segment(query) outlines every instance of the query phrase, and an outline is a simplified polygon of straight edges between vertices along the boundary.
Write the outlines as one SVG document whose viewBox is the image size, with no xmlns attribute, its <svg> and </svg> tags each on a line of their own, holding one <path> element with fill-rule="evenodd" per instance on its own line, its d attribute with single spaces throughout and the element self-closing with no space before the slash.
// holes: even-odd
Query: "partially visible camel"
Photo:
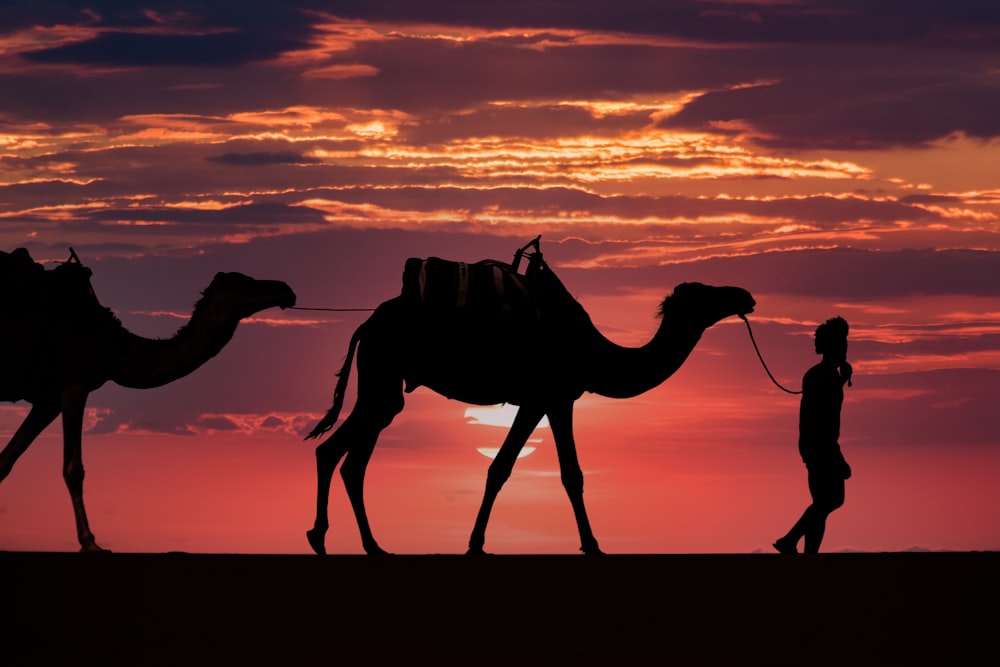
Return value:
<svg viewBox="0 0 1000 667">
<path fill-rule="evenodd" d="M 62 413 L 64 453 L 63 475 L 72 500 L 81 551 L 102 551 L 89 527 L 83 499 L 82 431 L 84 412 L 89 393 L 110 381 L 129 388 L 159 387 L 189 374 L 220 352 L 232 337 L 240 320 L 268 308 L 294 306 L 296 297 L 288 285 L 278 281 L 259 281 L 238 273 L 218 273 L 203 293 L 189 321 L 169 339 L 145 339 L 126 330 L 113 314 L 99 303 L 89 284 L 90 271 L 73 260 L 53 270 L 33 273 L 43 277 L 61 271 L 61 288 L 44 290 L 41 296 L 34 291 L 26 304 L 24 294 L 16 295 L 17 306 L 0 314 L 0 350 L 3 372 L 0 376 L 0 401 L 24 400 L 32 404 L 31 410 L 0 455 L 0 482 L 7 477 L 18 458 L 56 417 Z"/>
<path fill-rule="evenodd" d="M 354 355 L 357 348 L 358 386 L 355 408 L 333 434 L 317 447 L 317 508 L 314 526 L 306 535 L 314 552 L 325 555 L 325 535 L 328 529 L 327 509 L 332 475 L 339 461 L 347 455 L 340 470 L 367 554 L 385 553 L 373 537 L 366 513 L 363 494 L 365 470 L 380 433 L 404 407 L 403 393 L 422 385 L 448 398 L 479 405 L 509 403 L 519 407 L 511 428 L 488 473 L 484 496 L 469 542 L 468 554 L 483 553 L 486 527 L 494 501 L 513 468 L 517 456 L 540 419 L 547 414 L 558 454 L 562 481 L 573 507 L 584 554 L 600 554 L 583 502 L 583 475 L 578 461 L 573 432 L 573 404 L 585 391 L 616 398 L 632 397 L 658 386 L 681 366 L 706 329 L 726 317 L 751 313 L 756 303 L 748 292 L 738 287 L 714 287 L 696 283 L 681 283 L 660 305 L 661 326 L 649 343 L 639 348 L 624 348 L 606 339 L 536 251 L 529 268 L 537 317 L 492 316 L 469 308 L 431 308 L 401 296 L 386 301 L 354 332 L 329 412 L 307 438 L 317 437 L 337 423 Z"/>
</svg>

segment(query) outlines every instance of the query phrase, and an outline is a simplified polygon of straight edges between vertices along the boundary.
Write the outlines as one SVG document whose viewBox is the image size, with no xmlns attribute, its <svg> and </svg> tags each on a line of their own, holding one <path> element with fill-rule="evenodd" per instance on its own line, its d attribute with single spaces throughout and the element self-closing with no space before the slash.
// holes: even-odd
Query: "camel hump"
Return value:
<svg viewBox="0 0 1000 667">
<path fill-rule="evenodd" d="M 32 259 L 27 249 L 23 248 L 18 248 L 11 252 L 0 251 L 0 280 L 5 289 L 10 282 L 31 280 L 44 271 L 44 267 Z"/>
<path fill-rule="evenodd" d="M 456 262 L 435 257 L 406 259 L 404 267 L 401 297 L 409 304 L 440 310 L 464 309 L 482 314 L 504 316 L 509 315 L 538 317 L 529 282 L 505 263 L 493 260 L 485 260 L 474 263 Z"/>
<path fill-rule="evenodd" d="M 13 317 L 28 315 L 55 318 L 81 313 L 99 305 L 90 283 L 91 271 L 76 261 L 67 261 L 50 270 L 46 270 L 43 265 L 33 260 L 26 248 L 18 248 L 9 253 L 0 250 L 0 316 Z"/>
</svg>

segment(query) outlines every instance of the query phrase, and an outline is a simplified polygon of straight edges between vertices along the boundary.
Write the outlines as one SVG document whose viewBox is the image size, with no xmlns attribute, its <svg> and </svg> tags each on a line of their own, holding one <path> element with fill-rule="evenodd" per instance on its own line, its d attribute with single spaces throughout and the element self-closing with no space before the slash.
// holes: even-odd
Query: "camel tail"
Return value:
<svg viewBox="0 0 1000 667">
<path fill-rule="evenodd" d="M 332 405 L 326 414 L 304 439 L 308 440 L 316 438 L 331 430 L 337 421 L 344 402 L 344 397 L 356 349 L 360 339 L 363 326 L 357 329 L 351 339 L 348 352 L 341 370 L 337 372 L 338 381 L 335 388 Z"/>
</svg>

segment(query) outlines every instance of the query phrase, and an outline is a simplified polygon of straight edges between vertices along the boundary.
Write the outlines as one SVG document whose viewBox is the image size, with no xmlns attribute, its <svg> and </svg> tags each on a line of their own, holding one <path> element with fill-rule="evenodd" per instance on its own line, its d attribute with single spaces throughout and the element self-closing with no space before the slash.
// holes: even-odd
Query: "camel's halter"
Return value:
<svg viewBox="0 0 1000 667">
<path fill-rule="evenodd" d="M 758 357 L 764 369 L 771 380 L 778 388 L 787 393 L 792 394 L 801 394 L 804 392 L 789 390 L 778 382 L 773 375 L 766 364 L 757 345 L 748 318 L 743 314 L 737 314 L 745 323 L 752 343 Z"/>
</svg>

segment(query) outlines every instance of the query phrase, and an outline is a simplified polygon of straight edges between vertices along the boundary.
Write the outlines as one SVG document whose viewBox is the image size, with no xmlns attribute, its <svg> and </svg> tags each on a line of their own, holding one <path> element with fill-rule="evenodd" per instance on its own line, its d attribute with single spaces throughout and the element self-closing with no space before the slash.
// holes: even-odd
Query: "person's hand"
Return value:
<svg viewBox="0 0 1000 667">
<path fill-rule="evenodd" d="M 853 369 L 850 363 L 845 361 L 840 364 L 839 369 L 842 379 L 846 382 L 848 386 L 852 386 L 852 379 Z"/>
</svg>

